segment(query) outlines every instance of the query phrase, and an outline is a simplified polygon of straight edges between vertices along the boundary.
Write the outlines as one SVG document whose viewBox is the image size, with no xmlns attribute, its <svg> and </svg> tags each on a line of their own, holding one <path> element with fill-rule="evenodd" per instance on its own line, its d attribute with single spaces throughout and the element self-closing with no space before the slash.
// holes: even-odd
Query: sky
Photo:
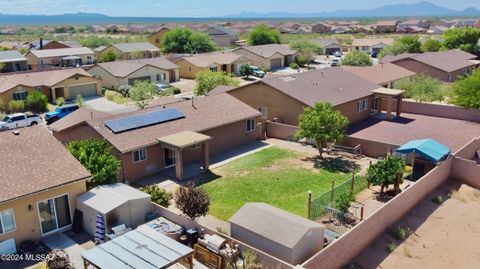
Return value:
<svg viewBox="0 0 480 269">
<path fill-rule="evenodd" d="M 244 11 L 262 13 L 275 12 L 306 13 L 326 11 L 333 11 L 341 9 L 369 9 L 390 4 L 419 2 L 420 0 L 343 0 L 339 1 L 323 0 L 0 0 L 0 13 L 9 14 L 60 14 L 82 12 L 105 14 L 111 16 L 144 17 L 211 17 L 238 14 Z M 479 8 L 480 0 L 430 0 L 429 2 L 445 7 L 458 10 L 473 6 Z"/>
</svg>

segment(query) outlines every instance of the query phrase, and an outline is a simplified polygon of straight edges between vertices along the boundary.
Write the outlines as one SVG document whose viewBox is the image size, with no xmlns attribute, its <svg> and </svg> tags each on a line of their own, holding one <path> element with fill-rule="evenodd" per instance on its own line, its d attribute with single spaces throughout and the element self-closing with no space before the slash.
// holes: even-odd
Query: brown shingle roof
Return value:
<svg viewBox="0 0 480 269">
<path fill-rule="evenodd" d="M 88 120 L 109 116 L 109 114 L 104 112 L 99 111 L 83 107 L 73 112 L 67 116 L 55 122 L 49 126 L 50 129 L 57 132 L 60 132 L 86 122 Z"/>
<path fill-rule="evenodd" d="M 393 63 L 407 59 L 411 59 L 425 64 L 447 72 L 452 72 L 464 68 L 469 67 L 475 65 L 469 60 L 477 58 L 475 55 L 458 50 L 448 50 L 450 51 L 429 52 L 418 54 L 402 54 L 394 56 L 387 56 L 382 59 L 383 62 L 389 62 Z"/>
<path fill-rule="evenodd" d="M 381 87 L 369 81 L 352 74 L 339 68 L 326 68 L 321 70 L 306 72 L 287 76 L 283 76 L 265 79 L 258 83 L 264 83 L 282 92 L 307 105 L 312 106 L 317 102 L 329 102 L 334 106 L 372 95 L 372 91 Z"/>
<path fill-rule="evenodd" d="M 166 104 L 165 108 L 175 108 L 184 114 L 185 118 L 151 126 L 138 129 L 115 134 L 108 129 L 105 125 L 105 121 L 113 119 L 122 118 L 154 111 L 162 110 L 163 106 L 150 107 L 143 110 L 121 114 L 100 119 L 96 119 L 87 121 L 95 130 L 112 144 L 116 148 L 121 152 L 128 152 L 140 148 L 158 143 L 158 138 L 184 131 L 189 131 L 200 132 L 261 115 L 258 111 L 254 109 L 226 93 L 212 96 L 198 98 L 193 101 L 194 105 L 192 107 L 192 101 L 185 101 L 174 103 Z"/>
<path fill-rule="evenodd" d="M 395 81 L 410 77 L 415 75 L 416 73 L 404 68 L 394 64 L 388 63 L 384 63 L 366 67 L 342 66 L 341 68 L 345 70 L 358 76 L 368 80 L 378 85 L 384 85 L 389 83 Z"/>
<path fill-rule="evenodd" d="M 221 85 L 219 86 L 218 86 L 209 92 L 208 95 L 212 95 L 224 93 L 234 89 L 236 87 L 230 86 Z"/>
<path fill-rule="evenodd" d="M 148 65 L 156 67 L 165 70 L 177 69 L 178 66 L 166 59 L 161 57 L 153 58 L 141 59 L 122 61 L 118 61 L 103 63 L 98 63 L 97 65 L 113 76 L 118 77 L 125 77 L 134 72 Z"/>
<path fill-rule="evenodd" d="M 38 126 L 19 129 L 19 135 L 15 135 L 10 131 L 0 133 L 0 184 L 2 187 L 0 190 L 0 202 L 3 202 L 50 188 L 80 180 L 90 178 L 90 173 L 67 151 L 65 147 L 52 136 L 45 127 Z"/>
<path fill-rule="evenodd" d="M 265 58 L 269 58 L 273 56 L 274 54 L 278 53 L 285 56 L 292 55 L 293 55 L 298 52 L 294 50 L 293 50 L 288 47 L 288 45 L 278 44 L 268 44 L 266 45 L 250 46 L 238 48 L 239 49 L 234 50 L 234 52 L 237 50 L 244 49 Z"/>
<path fill-rule="evenodd" d="M 75 75 L 79 75 L 83 76 L 92 77 L 84 69 L 80 68 L 70 68 L 72 69 L 51 70 L 49 71 L 33 72 L 14 74 L 0 76 L 0 93 L 6 92 L 14 87 L 21 85 L 27 86 L 31 87 L 44 86 L 50 87 L 58 83 Z"/>
<path fill-rule="evenodd" d="M 313 229 L 324 229 L 323 225 L 302 217 L 293 214 L 264 203 L 247 203 L 242 207 L 229 220 L 229 222 L 262 236 L 283 246 L 290 248 L 294 247 Z"/>
<path fill-rule="evenodd" d="M 177 60 L 176 62 L 183 59 L 183 60 L 187 61 L 196 66 L 201 67 L 208 67 L 213 64 L 230 64 L 238 60 L 243 57 L 243 58 L 247 59 L 246 57 L 233 53 L 211 53 L 207 54 L 197 54 L 185 57 L 182 58 Z"/>
</svg>

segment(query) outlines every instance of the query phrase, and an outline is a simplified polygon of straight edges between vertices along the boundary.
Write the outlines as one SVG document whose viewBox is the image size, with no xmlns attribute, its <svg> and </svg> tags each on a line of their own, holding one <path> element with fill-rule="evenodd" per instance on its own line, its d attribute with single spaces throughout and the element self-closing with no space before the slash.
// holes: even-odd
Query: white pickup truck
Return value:
<svg viewBox="0 0 480 269">
<path fill-rule="evenodd" d="M 23 127 L 32 126 L 39 124 L 41 121 L 41 119 L 39 115 L 35 114 L 15 113 L 7 116 L 1 121 L 0 122 L 0 131 L 2 131 L 14 129 Z"/>
</svg>

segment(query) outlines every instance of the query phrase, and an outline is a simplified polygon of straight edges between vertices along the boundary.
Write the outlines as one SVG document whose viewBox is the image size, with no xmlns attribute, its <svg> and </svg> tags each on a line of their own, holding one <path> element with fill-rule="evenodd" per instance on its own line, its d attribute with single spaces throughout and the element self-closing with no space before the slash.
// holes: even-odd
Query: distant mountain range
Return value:
<svg viewBox="0 0 480 269">
<path fill-rule="evenodd" d="M 43 26 L 46 25 L 63 25 L 67 24 L 71 25 L 113 24 L 124 24 L 133 23 L 137 24 L 160 23 L 210 22 L 221 20 L 232 19 L 242 20 L 261 19 L 281 20 L 282 19 L 313 19 L 354 18 L 373 18 L 427 17 L 480 17 L 480 10 L 473 7 L 459 11 L 443 7 L 427 2 L 420 2 L 415 4 L 404 4 L 388 5 L 373 9 L 365 10 L 350 10 L 346 9 L 330 12 L 300 13 L 302 14 L 283 12 L 260 13 L 250 12 L 245 12 L 238 14 L 206 18 L 177 18 L 155 17 L 111 17 L 103 14 L 89 13 L 83 13 L 52 15 L 13 15 L 0 13 L 0 25 L 22 26 L 29 25 Z"/>
<path fill-rule="evenodd" d="M 276 12 L 266 13 L 244 12 L 237 14 L 225 16 L 225 18 L 347 18 L 394 17 L 435 17 L 439 16 L 452 17 L 480 16 L 480 10 L 476 8 L 472 7 L 460 11 L 442 7 L 425 1 L 413 4 L 404 4 L 386 5 L 378 8 L 366 10 L 352 9 L 345 9 L 329 12 L 301 13 Z"/>
</svg>

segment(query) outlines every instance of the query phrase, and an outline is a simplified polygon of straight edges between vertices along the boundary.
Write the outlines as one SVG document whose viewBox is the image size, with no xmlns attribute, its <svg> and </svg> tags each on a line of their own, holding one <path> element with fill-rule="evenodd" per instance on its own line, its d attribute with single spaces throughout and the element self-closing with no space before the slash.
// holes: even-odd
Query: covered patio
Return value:
<svg viewBox="0 0 480 269">
<path fill-rule="evenodd" d="M 92 249 L 82 252 L 82 257 L 84 261 L 84 268 L 89 268 L 89 266 L 100 269 L 108 269 L 112 268 L 121 269 L 141 268 L 146 269 L 158 269 L 167 268 L 178 263 L 191 269 L 193 268 L 193 250 L 169 237 L 146 226 L 141 226 L 136 229 L 103 244 L 99 245 Z"/>
<path fill-rule="evenodd" d="M 158 141 L 161 143 L 162 147 L 174 151 L 175 169 L 175 175 L 177 179 L 182 180 L 184 177 L 184 168 L 183 157 L 182 150 L 189 148 L 195 148 L 202 147 L 202 160 L 203 170 L 205 171 L 209 169 L 209 146 L 208 142 L 212 139 L 211 137 L 203 134 L 191 131 L 184 131 L 175 134 L 158 138 Z"/>
<path fill-rule="evenodd" d="M 373 110 L 378 113 L 381 113 L 384 106 L 386 111 L 386 120 L 393 120 L 393 114 L 392 114 L 394 103 L 396 103 L 396 117 L 400 117 L 402 113 L 402 103 L 404 91 L 402 90 L 383 88 L 379 88 L 379 89 L 372 91 L 375 95 L 374 97 Z"/>
</svg>

